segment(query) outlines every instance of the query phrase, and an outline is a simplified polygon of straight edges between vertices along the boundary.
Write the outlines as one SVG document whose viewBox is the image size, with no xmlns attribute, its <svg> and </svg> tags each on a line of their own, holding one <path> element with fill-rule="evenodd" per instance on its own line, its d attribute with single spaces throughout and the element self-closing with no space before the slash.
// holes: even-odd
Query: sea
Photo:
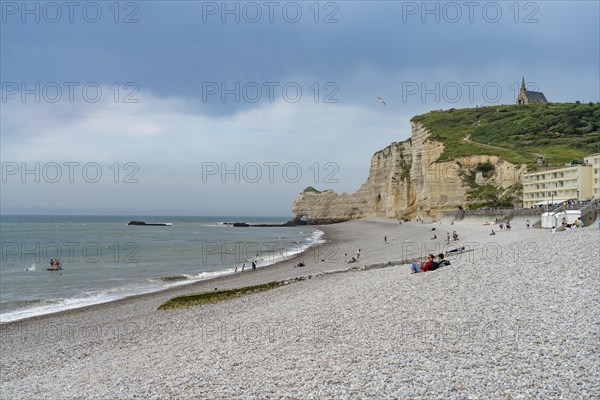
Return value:
<svg viewBox="0 0 600 400">
<path fill-rule="evenodd" d="M 112 301 L 129 296 L 157 291 L 229 274 L 240 273 L 245 263 L 245 272 L 252 270 L 252 261 L 259 268 L 292 258 L 299 253 L 322 242 L 323 232 L 307 226 L 285 227 L 234 227 L 231 223 L 240 222 L 251 224 L 283 224 L 288 218 L 266 217 L 190 217 L 148 216 L 134 218 L 149 223 L 164 223 L 168 226 L 143 226 L 127 225 L 131 218 L 119 216 L 19 216 L 0 216 L 1 261 L 0 266 L 0 323 Z M 51 259 L 59 259 L 62 270 L 49 271 Z"/>
</svg>

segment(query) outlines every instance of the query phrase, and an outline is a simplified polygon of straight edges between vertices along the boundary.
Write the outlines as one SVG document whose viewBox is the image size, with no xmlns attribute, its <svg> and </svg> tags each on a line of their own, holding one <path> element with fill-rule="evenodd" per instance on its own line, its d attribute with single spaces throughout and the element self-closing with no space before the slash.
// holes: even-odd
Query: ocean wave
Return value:
<svg viewBox="0 0 600 400">
<path fill-rule="evenodd" d="M 34 307 L 42 305 L 46 305 L 59 304 L 62 299 L 30 299 L 28 300 L 23 300 L 5 301 L 0 303 L 0 310 L 12 310 L 22 308 L 27 308 Z"/>
<path fill-rule="evenodd" d="M 99 304 L 105 303 L 121 299 L 130 296 L 153 292 L 159 289 L 156 286 L 152 287 L 148 285 L 139 285 L 135 287 L 121 287 L 104 290 L 89 291 L 82 293 L 77 297 L 65 298 L 39 299 L 12 301 L 3 302 L 0 307 L 3 311 L 0 315 L 0 323 L 5 323 L 42 315 Z"/>
<path fill-rule="evenodd" d="M 315 230 L 312 235 L 311 234 L 310 240 L 314 241 L 315 244 L 321 244 L 326 242 L 327 241 L 323 239 L 324 233 L 324 231 L 319 230 Z"/>
<path fill-rule="evenodd" d="M 225 270 L 206 272 L 195 274 L 184 274 L 167 276 L 154 278 L 150 278 L 146 284 L 141 284 L 136 287 L 123 287 L 106 290 L 85 292 L 79 297 L 59 299 L 37 299 L 18 301 L 5 302 L 0 305 L 0 309 L 5 310 L 0 313 L 0 323 L 6 323 L 32 317 L 109 302 L 131 296 L 154 292 L 164 289 L 191 283 L 233 273 L 233 268 Z"/>
<path fill-rule="evenodd" d="M 104 293 L 95 295 L 77 298 L 61 299 L 46 299 L 37 301 L 33 300 L 28 304 L 14 304 L 18 302 L 12 302 L 11 307 L 19 306 L 19 308 L 0 314 L 0 323 L 5 323 L 15 321 L 26 318 L 53 313 L 70 309 L 83 307 L 95 304 L 99 304 L 116 300 L 126 296 L 122 295 L 120 296 L 107 293 Z M 4 309 L 5 304 L 2 305 Z M 28 302 L 19 302 L 26 303 Z"/>
<path fill-rule="evenodd" d="M 197 274 L 181 274 L 158 277 L 153 278 L 149 278 L 148 281 L 155 284 L 161 284 L 165 288 L 198 281 L 210 279 L 221 276 L 230 274 L 234 272 L 234 268 L 228 268 L 228 269 L 213 271 L 202 272 Z"/>
<path fill-rule="evenodd" d="M 323 238 L 324 232 L 316 229 L 309 237 L 305 238 L 305 242 L 296 241 L 292 247 L 288 246 L 278 250 L 276 253 L 272 253 L 266 256 L 252 260 L 257 262 L 257 267 L 262 267 L 274 264 L 278 262 L 291 260 L 296 258 L 300 254 L 315 246 L 326 242 Z"/>
<path fill-rule="evenodd" d="M 179 275 L 174 275 L 159 277 L 149 278 L 148 281 L 152 283 L 166 283 L 189 280 L 195 279 L 195 275 L 185 274 L 177 274 Z"/>
</svg>

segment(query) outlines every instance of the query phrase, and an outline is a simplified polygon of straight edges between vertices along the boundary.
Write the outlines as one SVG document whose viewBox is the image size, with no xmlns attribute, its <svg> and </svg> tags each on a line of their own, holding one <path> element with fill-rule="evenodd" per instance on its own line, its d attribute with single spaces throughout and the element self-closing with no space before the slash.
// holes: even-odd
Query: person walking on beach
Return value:
<svg viewBox="0 0 600 400">
<path fill-rule="evenodd" d="M 384 243 L 387 243 L 387 236 L 384 236 Z"/>
<path fill-rule="evenodd" d="M 357 261 L 360 257 L 361 248 L 360 250 L 359 248 L 356 255 L 356 256 Z"/>
<path fill-rule="evenodd" d="M 245 263 L 243 263 L 241 271 L 244 272 L 245 268 Z"/>
<path fill-rule="evenodd" d="M 253 260 L 252 262 L 252 269 L 255 270 L 256 270 L 256 264 Z"/>
<path fill-rule="evenodd" d="M 530 220 L 527 220 L 526 223 L 527 230 L 528 229 L 530 228 Z"/>
<path fill-rule="evenodd" d="M 447 244 L 450 244 L 450 241 L 451 237 L 449 231 L 447 234 Z"/>
</svg>

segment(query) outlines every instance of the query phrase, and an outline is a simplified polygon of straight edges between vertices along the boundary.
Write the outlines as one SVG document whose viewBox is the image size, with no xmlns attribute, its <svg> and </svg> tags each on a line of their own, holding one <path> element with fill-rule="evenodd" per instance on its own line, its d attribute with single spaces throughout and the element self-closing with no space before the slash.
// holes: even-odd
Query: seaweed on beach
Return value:
<svg viewBox="0 0 600 400">
<path fill-rule="evenodd" d="M 276 281 L 263 284 L 238 288 L 199 293 L 174 297 L 158 307 L 158 310 L 174 309 L 183 308 L 187 308 L 199 305 L 224 301 L 242 296 L 269 290 L 280 286 L 285 283 Z"/>
</svg>

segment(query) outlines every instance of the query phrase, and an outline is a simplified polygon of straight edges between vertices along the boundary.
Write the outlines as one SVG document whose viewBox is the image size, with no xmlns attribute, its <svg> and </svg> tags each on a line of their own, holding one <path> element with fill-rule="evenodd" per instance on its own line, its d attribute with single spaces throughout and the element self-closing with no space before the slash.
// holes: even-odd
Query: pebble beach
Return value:
<svg viewBox="0 0 600 400">
<path fill-rule="evenodd" d="M 468 224 L 427 223 L 372 219 L 322 226 L 327 243 L 283 263 L 166 291 L 0 325 L 0 399 L 166 399 L 273 399 L 396 399 L 597 399 L 600 395 L 600 230 L 595 226 L 564 232 L 526 228 L 524 221 L 513 221 L 510 232 L 472 221 Z M 274 289 L 217 303 L 182 309 L 157 311 L 158 306 L 176 295 L 239 287 L 281 280 L 290 282 Z M 466 252 L 448 254 L 451 265 L 427 273 L 411 274 L 407 260 L 464 246 Z M 460 240 L 448 244 L 445 237 L 456 229 Z M 346 263 L 360 249 L 357 263 Z M 306 267 L 294 267 L 301 260 Z"/>
</svg>

